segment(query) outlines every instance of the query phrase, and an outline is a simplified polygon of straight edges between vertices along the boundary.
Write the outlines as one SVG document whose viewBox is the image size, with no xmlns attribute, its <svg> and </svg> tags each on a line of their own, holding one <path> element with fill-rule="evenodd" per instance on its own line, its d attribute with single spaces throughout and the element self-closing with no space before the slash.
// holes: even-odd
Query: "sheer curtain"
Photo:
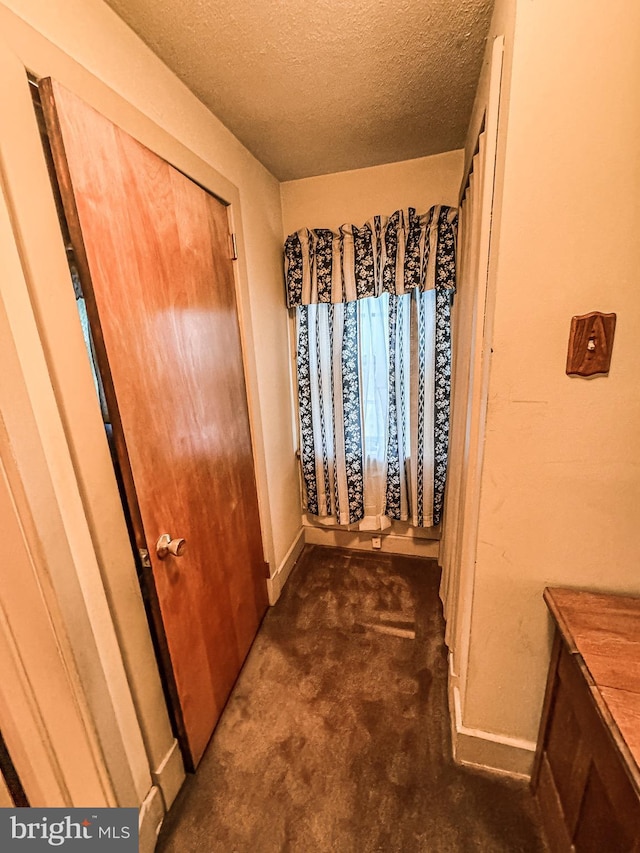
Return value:
<svg viewBox="0 0 640 853">
<path fill-rule="evenodd" d="M 387 293 L 379 297 L 369 297 L 358 302 L 358 316 L 361 333 L 360 363 L 363 433 L 364 484 L 364 518 L 360 524 L 361 529 L 368 527 L 377 529 L 385 527 L 387 449 L 389 434 L 389 387 L 388 383 L 389 369 L 389 297 Z"/>
<path fill-rule="evenodd" d="M 297 367 L 301 454 L 305 510 L 325 521 L 372 530 L 386 529 L 394 518 L 425 528 L 439 523 L 446 473 L 450 371 L 449 307 L 455 283 L 455 248 L 456 210 L 442 206 L 418 217 L 412 209 L 371 220 L 360 229 L 344 225 L 338 233 L 324 230 L 299 232 L 289 237 L 284 249 L 289 305 L 296 307 L 297 335 Z"/>
</svg>

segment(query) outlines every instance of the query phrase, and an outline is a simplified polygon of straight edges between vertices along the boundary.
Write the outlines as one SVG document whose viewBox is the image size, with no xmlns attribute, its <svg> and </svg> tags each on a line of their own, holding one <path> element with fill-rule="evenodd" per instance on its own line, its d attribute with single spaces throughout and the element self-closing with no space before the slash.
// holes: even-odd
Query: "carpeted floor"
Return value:
<svg viewBox="0 0 640 853">
<path fill-rule="evenodd" d="M 188 780 L 163 826 L 158 850 L 164 853 L 413 853 L 452 853 L 456 851 L 544 851 L 534 805 L 526 785 L 457 767 L 452 760 L 446 693 L 447 664 L 438 587 L 440 574 L 435 562 L 391 555 L 307 546 L 277 605 L 269 611 L 197 774 Z"/>
</svg>

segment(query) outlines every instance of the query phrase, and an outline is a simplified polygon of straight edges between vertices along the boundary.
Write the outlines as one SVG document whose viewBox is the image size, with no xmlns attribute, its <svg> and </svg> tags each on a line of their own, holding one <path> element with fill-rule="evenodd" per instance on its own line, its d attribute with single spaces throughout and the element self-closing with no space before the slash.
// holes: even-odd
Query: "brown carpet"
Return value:
<svg viewBox="0 0 640 853">
<path fill-rule="evenodd" d="M 448 853 L 452 851 L 545 851 L 541 838 L 534 805 L 526 785 L 456 766 L 452 760 L 446 693 L 447 666 L 441 605 L 438 597 L 439 571 L 435 562 L 391 555 L 307 546 L 277 605 L 269 611 L 197 774 L 187 781 L 162 830 L 159 849 L 163 853 L 312 853 Z"/>
</svg>

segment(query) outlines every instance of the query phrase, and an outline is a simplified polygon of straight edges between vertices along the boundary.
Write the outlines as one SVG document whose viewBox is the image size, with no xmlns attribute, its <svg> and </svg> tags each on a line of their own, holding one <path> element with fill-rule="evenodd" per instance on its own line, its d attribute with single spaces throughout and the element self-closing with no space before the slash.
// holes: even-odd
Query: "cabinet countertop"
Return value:
<svg viewBox="0 0 640 853">
<path fill-rule="evenodd" d="M 579 658 L 578 662 L 588 683 L 600 713 L 625 761 L 636 788 L 640 792 L 640 598 L 559 588 L 546 588 L 543 596 L 554 618 L 568 651 Z"/>
</svg>

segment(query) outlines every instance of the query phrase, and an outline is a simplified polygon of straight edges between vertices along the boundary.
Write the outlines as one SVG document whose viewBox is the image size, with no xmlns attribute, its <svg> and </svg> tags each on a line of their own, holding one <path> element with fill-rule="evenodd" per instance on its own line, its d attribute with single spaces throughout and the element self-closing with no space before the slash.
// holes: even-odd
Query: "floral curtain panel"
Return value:
<svg viewBox="0 0 640 853">
<path fill-rule="evenodd" d="M 425 528 L 440 523 L 447 464 L 451 362 L 450 306 L 456 278 L 455 257 L 457 210 L 439 205 L 421 216 L 410 208 L 387 217 L 376 216 L 361 228 L 344 224 L 337 233 L 326 229 L 303 230 L 289 236 L 285 244 L 285 268 L 288 306 L 296 308 L 297 338 L 297 365 L 301 450 L 306 512 L 340 524 L 358 524 L 361 529 L 385 529 L 393 518 Z"/>
</svg>

